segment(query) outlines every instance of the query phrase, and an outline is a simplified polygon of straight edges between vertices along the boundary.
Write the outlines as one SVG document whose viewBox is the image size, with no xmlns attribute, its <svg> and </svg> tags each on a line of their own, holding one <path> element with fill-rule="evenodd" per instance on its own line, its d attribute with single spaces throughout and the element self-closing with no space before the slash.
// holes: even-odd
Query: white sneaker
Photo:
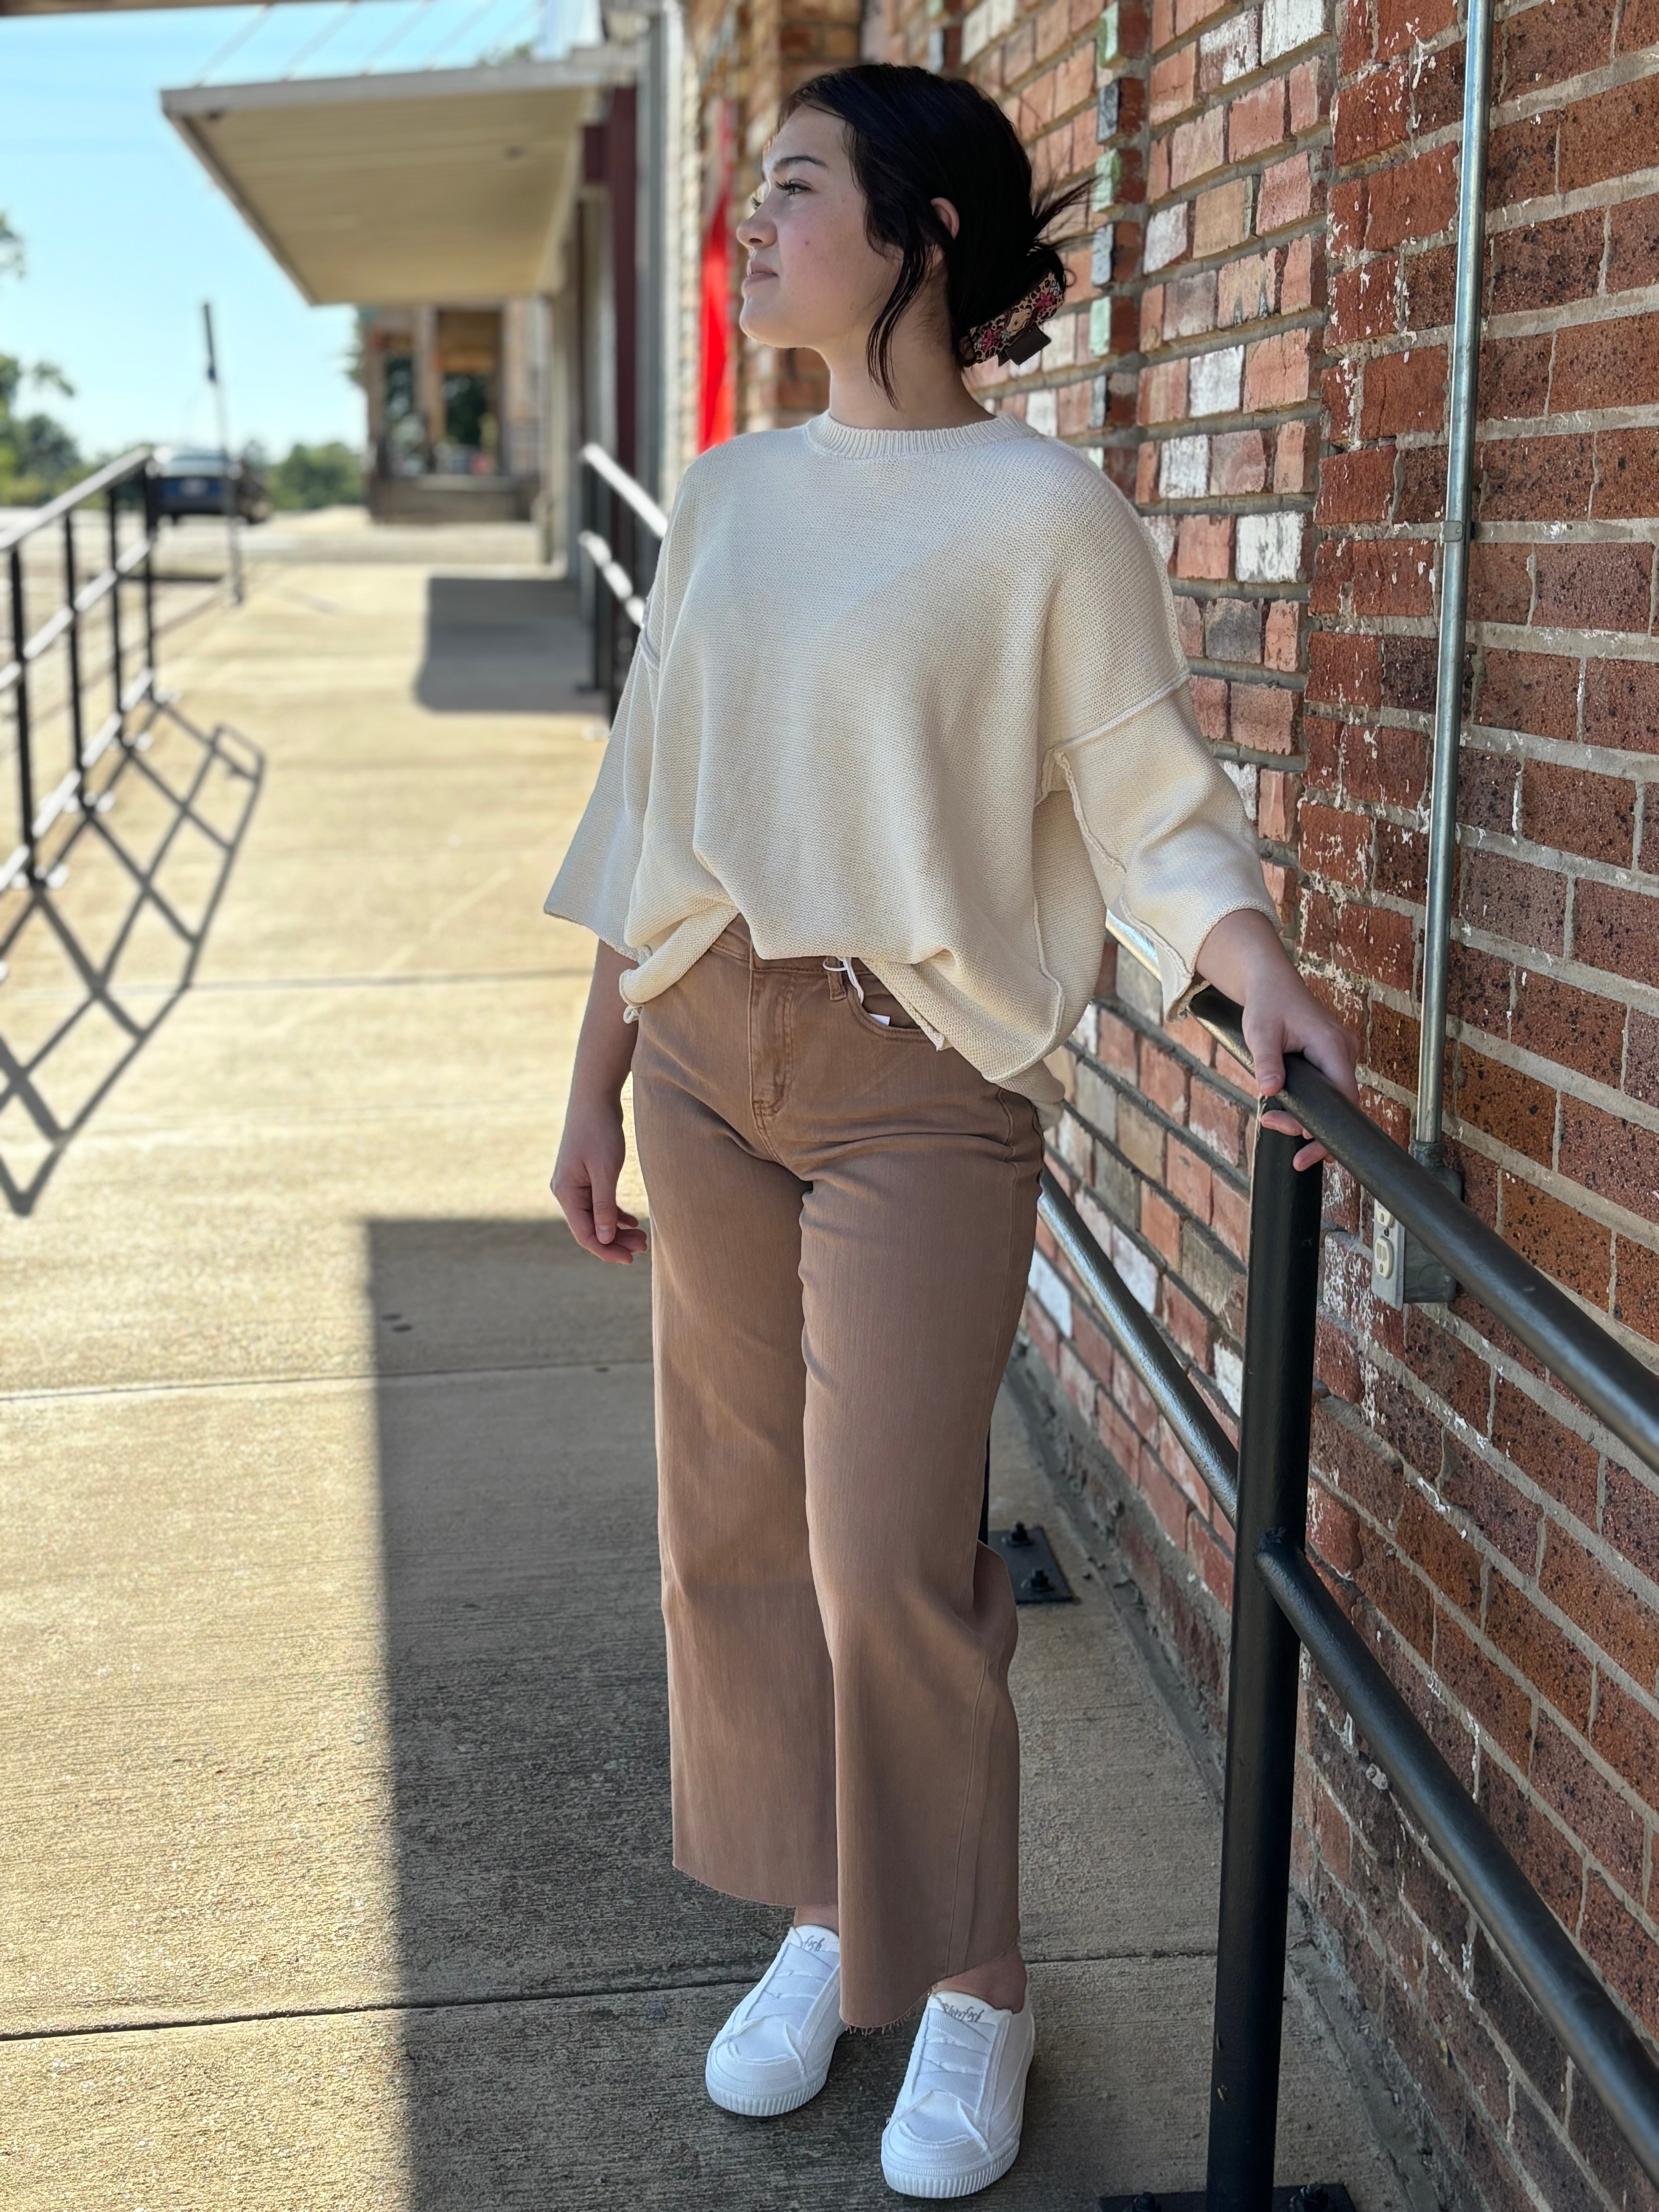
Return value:
<svg viewBox="0 0 1659 2212">
<path fill-rule="evenodd" d="M 1010 2169 L 1019 2151 L 1026 2078 L 1036 2044 L 1030 1996 L 1018 2013 L 999 2009 L 962 1992 L 945 1991 L 930 1996 L 922 2016 L 902 2088 L 882 2138 L 882 2168 L 889 2186 L 901 2195 L 935 2200 L 964 2196 L 986 2188 Z"/>
<path fill-rule="evenodd" d="M 708 2094 L 721 2108 L 747 2117 L 774 2117 L 793 2111 L 815 2096 L 824 2085 L 836 2043 L 844 2030 L 839 2010 L 840 1982 L 839 1937 L 833 1930 L 817 1926 L 791 1928 L 769 1971 L 732 2012 L 709 2048 L 704 2073 Z"/>
</svg>

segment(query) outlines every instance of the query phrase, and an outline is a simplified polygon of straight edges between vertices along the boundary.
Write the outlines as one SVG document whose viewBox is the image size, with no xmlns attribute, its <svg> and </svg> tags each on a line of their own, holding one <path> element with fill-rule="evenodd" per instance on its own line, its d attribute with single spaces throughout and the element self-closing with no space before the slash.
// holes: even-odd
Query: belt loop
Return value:
<svg viewBox="0 0 1659 2212">
<path fill-rule="evenodd" d="M 824 969 L 832 971 L 839 969 L 843 971 L 860 1006 L 864 1005 L 864 993 L 849 957 L 846 956 L 835 956 L 823 959 Z"/>
</svg>

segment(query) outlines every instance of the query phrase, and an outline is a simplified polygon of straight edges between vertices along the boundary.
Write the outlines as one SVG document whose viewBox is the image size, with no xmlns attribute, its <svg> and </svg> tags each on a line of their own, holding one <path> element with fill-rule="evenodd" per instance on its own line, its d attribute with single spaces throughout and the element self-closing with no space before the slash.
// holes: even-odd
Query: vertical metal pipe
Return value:
<svg viewBox="0 0 1659 2212">
<path fill-rule="evenodd" d="M 1455 869 L 1458 757 L 1462 724 L 1468 571 L 1483 264 L 1492 0 L 1468 0 L 1454 331 L 1451 363 L 1445 512 L 1440 582 L 1440 609 L 1418 1089 L 1412 1150 L 1431 1166 L 1441 1164 L 1449 942 Z"/>
<path fill-rule="evenodd" d="M 618 701 L 616 672 L 617 612 L 615 595 L 606 578 L 599 579 L 600 618 L 603 645 L 603 678 L 607 720 L 614 719 Z M 617 554 L 617 521 L 622 505 L 613 489 L 606 485 L 604 495 L 604 510 L 606 515 L 605 543 Z"/>
<path fill-rule="evenodd" d="M 143 500 L 145 552 L 143 572 L 143 589 L 146 666 L 149 672 L 148 690 L 153 700 L 155 690 L 157 662 L 155 594 L 154 556 L 159 525 L 158 495 L 154 464 L 147 464 L 140 480 Z"/>
<path fill-rule="evenodd" d="M 77 580 L 75 541 L 75 512 L 72 508 L 64 518 L 64 603 L 70 612 L 66 640 L 69 676 L 69 697 L 73 763 L 76 770 L 77 800 L 84 811 L 87 801 L 79 617 L 76 606 Z"/>
<path fill-rule="evenodd" d="M 27 663 L 24 656 L 27 622 L 21 547 L 15 544 L 9 553 L 9 586 L 13 654 L 18 671 L 13 694 L 19 773 L 20 842 L 27 851 L 27 880 L 31 885 L 40 880 L 35 824 L 35 810 L 31 756 L 31 727 Z"/>
<path fill-rule="evenodd" d="M 124 705 L 125 681 L 121 623 L 121 586 L 118 574 L 118 488 L 112 484 L 107 495 L 109 561 L 112 570 L 117 572 L 108 593 L 112 654 L 112 707 L 120 742 L 126 743 L 125 710 Z"/>
<path fill-rule="evenodd" d="M 1291 1164 L 1302 1140 L 1265 1129 L 1258 1131 L 1253 1185 L 1230 1676 L 1222 1871 L 1206 2184 L 1206 2212 L 1270 2212 L 1277 2120 L 1299 1656 L 1299 1641 L 1255 1570 L 1256 1546 L 1270 1529 L 1299 1547 L 1305 1537 L 1322 1169 L 1297 1173 Z"/>
</svg>

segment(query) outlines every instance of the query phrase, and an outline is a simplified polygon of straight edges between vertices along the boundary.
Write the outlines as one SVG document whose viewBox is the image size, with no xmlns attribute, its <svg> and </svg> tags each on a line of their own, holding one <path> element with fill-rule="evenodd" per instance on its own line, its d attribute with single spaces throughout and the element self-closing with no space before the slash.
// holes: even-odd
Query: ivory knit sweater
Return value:
<svg viewBox="0 0 1659 2212">
<path fill-rule="evenodd" d="M 1133 509 L 1085 458 L 1005 414 L 965 428 L 917 432 L 858 431 L 821 416 L 800 428 L 744 434 L 702 455 L 684 477 L 600 775 L 545 904 L 637 960 L 620 987 L 634 1009 L 671 987 L 741 913 L 761 957 L 856 955 L 942 1048 L 953 1046 L 988 1079 L 1031 1098 L 1051 1127 L 1064 1094 L 1044 1059 L 1072 1030 L 1088 1002 L 1101 959 L 1107 905 L 1138 921 L 1158 944 L 1167 1010 L 1188 994 L 1203 939 L 1231 911 L 1274 913 L 1239 798 L 1194 726 L 1164 568 Z"/>
</svg>

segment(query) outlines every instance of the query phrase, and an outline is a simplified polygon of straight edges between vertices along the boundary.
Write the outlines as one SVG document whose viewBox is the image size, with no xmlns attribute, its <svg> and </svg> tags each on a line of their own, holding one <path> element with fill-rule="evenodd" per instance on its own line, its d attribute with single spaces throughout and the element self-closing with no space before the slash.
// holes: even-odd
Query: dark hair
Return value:
<svg viewBox="0 0 1659 2212">
<path fill-rule="evenodd" d="M 867 353 L 871 375 L 893 397 L 890 357 L 894 330 L 925 283 L 931 248 L 943 252 L 952 348 L 974 327 L 1006 312 L 1044 276 L 1069 281 L 1060 256 L 1042 236 L 1056 218 L 1086 196 L 1087 184 L 1036 197 L 1031 162 L 1012 125 L 997 104 L 965 80 L 943 77 L 915 66 L 864 63 L 811 77 L 783 102 L 779 124 L 805 106 L 834 116 L 844 125 L 854 176 L 866 202 L 866 232 L 872 244 L 896 249 L 902 260 L 896 283 L 870 331 Z M 953 237 L 930 203 L 941 197 L 956 207 L 960 226 Z"/>
</svg>

